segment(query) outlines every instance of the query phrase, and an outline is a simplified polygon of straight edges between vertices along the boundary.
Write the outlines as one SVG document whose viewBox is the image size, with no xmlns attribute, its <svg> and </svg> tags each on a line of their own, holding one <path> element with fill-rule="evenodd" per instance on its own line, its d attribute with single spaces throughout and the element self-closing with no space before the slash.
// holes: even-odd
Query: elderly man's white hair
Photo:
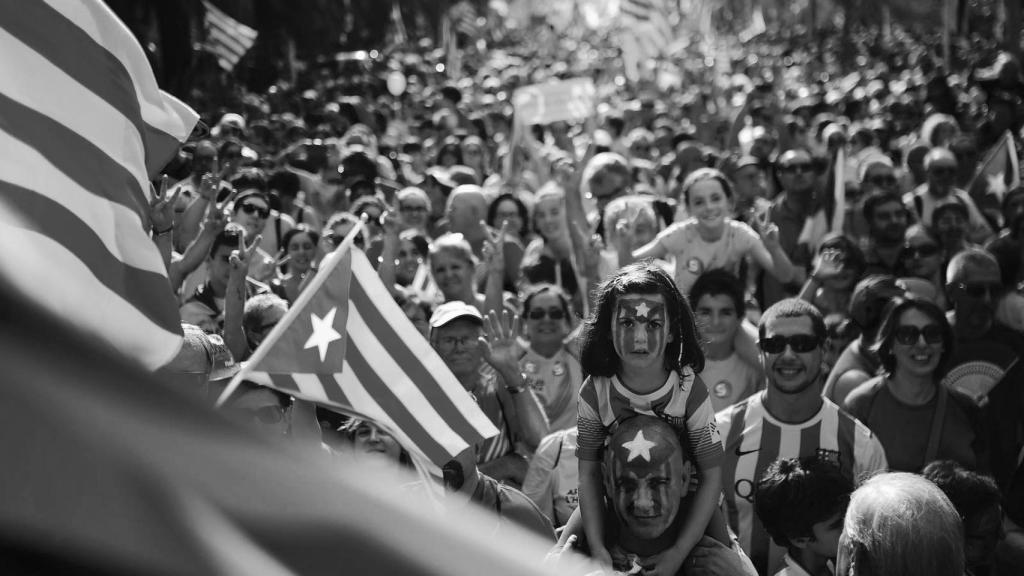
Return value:
<svg viewBox="0 0 1024 576">
<path fill-rule="evenodd" d="M 837 576 L 963 576 L 965 567 L 961 518 L 951 502 L 937 486 L 919 475 L 907 473 L 886 473 L 871 478 L 853 493 L 846 515 L 838 551 Z"/>
</svg>

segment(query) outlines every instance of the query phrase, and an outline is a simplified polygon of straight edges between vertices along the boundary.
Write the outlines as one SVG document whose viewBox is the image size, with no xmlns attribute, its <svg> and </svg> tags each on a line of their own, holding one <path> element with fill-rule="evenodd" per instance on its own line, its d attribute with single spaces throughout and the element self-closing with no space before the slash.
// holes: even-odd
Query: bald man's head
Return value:
<svg viewBox="0 0 1024 576">
<path fill-rule="evenodd" d="M 465 234 L 479 225 L 479 222 L 485 218 L 487 209 L 487 202 L 481 187 L 476 185 L 460 185 L 455 188 L 448 197 L 446 208 L 446 213 L 451 231 Z"/>
<path fill-rule="evenodd" d="M 676 518 L 682 498 L 686 495 L 689 475 L 683 450 L 675 430 L 665 422 L 655 417 L 640 415 L 623 422 L 611 436 L 606 453 L 606 490 L 623 530 L 632 538 L 640 540 L 652 540 L 665 534 Z"/>
</svg>

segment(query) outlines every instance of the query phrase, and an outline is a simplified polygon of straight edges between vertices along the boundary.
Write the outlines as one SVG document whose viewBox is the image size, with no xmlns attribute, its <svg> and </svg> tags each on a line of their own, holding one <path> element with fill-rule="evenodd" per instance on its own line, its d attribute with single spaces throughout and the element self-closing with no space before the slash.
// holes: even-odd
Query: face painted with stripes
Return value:
<svg viewBox="0 0 1024 576">
<path fill-rule="evenodd" d="M 666 345 L 671 341 L 664 297 L 660 294 L 624 294 L 617 299 L 615 313 L 613 318 L 612 333 L 614 348 L 625 368 L 644 369 L 654 366 L 662 366 Z"/>
</svg>

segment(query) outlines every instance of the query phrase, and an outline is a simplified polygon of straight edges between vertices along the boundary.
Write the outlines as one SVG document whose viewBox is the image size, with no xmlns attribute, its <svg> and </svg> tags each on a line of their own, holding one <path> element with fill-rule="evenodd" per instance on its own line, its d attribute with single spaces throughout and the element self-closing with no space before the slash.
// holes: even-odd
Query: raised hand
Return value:
<svg viewBox="0 0 1024 576">
<path fill-rule="evenodd" d="M 827 280 L 835 277 L 843 271 L 845 258 L 842 251 L 833 249 L 826 249 L 818 257 L 811 275 L 819 280 Z"/>
<path fill-rule="evenodd" d="M 208 174 L 203 177 L 200 187 L 200 195 L 208 200 L 207 207 L 202 226 L 202 232 L 211 235 L 216 235 L 223 231 L 230 218 L 230 214 L 227 209 L 227 205 L 231 200 L 235 193 L 233 191 L 223 202 L 219 203 L 216 200 L 216 193 L 210 191 L 219 189 L 219 180 Z"/>
<path fill-rule="evenodd" d="M 582 252 L 583 260 L 581 264 L 584 272 L 587 277 L 597 275 L 598 268 L 601 258 L 601 253 L 604 247 L 603 242 L 600 235 L 596 234 L 596 228 L 588 235 L 578 223 L 574 221 L 571 226 L 577 249 Z"/>
<path fill-rule="evenodd" d="M 488 272 L 494 274 L 500 274 L 504 275 L 505 268 L 504 249 L 504 244 L 508 227 L 508 220 L 503 220 L 501 229 L 497 232 L 493 231 L 482 221 L 480 222 L 487 234 L 487 238 L 484 242 L 482 253 Z"/>
<path fill-rule="evenodd" d="M 484 317 L 484 333 L 479 342 L 484 360 L 500 373 L 518 372 L 518 353 L 516 338 L 520 331 L 520 317 L 503 310 L 503 319 L 499 317 L 498 313 L 492 310 Z"/>
<path fill-rule="evenodd" d="M 176 188 L 172 195 L 168 199 L 167 195 L 168 179 L 167 175 L 162 175 L 159 190 L 151 185 L 152 197 L 150 203 L 149 212 L 150 222 L 154 231 L 160 233 L 169 231 L 173 226 L 174 206 L 181 191 L 181 187 Z"/>
<path fill-rule="evenodd" d="M 248 273 L 249 266 L 253 256 L 262 240 L 262 235 L 257 235 L 252 243 L 246 246 L 244 236 L 240 234 L 238 240 L 238 245 L 237 249 L 232 251 L 229 257 L 230 271 L 232 277 L 240 276 L 244 278 Z"/>
<path fill-rule="evenodd" d="M 400 213 L 393 210 L 388 210 L 381 215 L 380 222 L 385 235 L 386 236 L 390 236 L 397 237 L 401 231 L 402 223 Z"/>
</svg>

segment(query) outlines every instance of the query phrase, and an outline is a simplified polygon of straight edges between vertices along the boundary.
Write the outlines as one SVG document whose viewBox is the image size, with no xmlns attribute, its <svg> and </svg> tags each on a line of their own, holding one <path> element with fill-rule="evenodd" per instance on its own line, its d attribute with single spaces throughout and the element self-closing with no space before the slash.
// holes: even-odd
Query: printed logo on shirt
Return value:
<svg viewBox="0 0 1024 576">
<path fill-rule="evenodd" d="M 703 273 L 704 269 L 704 265 L 702 261 L 696 258 L 690 258 L 686 263 L 686 268 L 688 272 L 695 275 L 699 275 Z"/>
<path fill-rule="evenodd" d="M 832 450 L 821 448 L 816 449 L 816 456 L 818 460 L 832 465 L 837 468 L 841 468 L 840 453 L 839 451 Z"/>
<path fill-rule="evenodd" d="M 732 385 L 728 381 L 722 380 L 715 384 L 712 388 L 713 392 L 717 398 L 725 398 L 729 397 L 732 392 Z"/>
</svg>

